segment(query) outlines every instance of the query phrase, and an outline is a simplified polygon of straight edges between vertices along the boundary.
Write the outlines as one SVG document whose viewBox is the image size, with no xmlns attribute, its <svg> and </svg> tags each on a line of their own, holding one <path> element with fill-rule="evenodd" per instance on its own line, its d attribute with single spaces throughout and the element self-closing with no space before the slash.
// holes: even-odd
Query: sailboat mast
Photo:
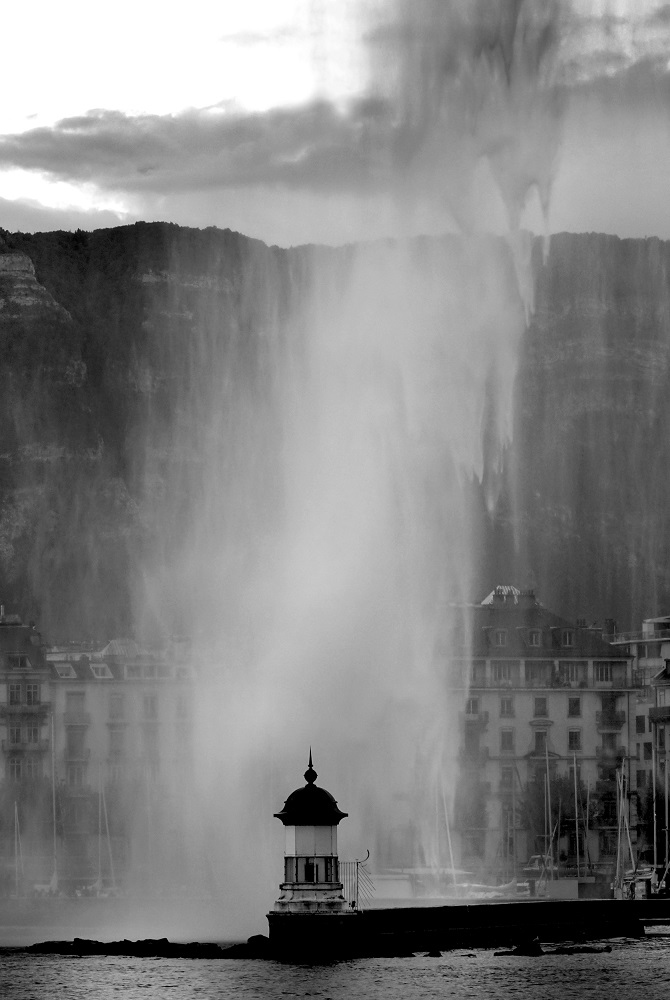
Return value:
<svg viewBox="0 0 670 1000">
<path fill-rule="evenodd" d="M 98 892 L 102 887 L 102 792 L 101 769 L 100 763 L 98 769 L 98 781 L 99 785 L 98 800 Z"/>
<path fill-rule="evenodd" d="M 53 867 L 52 884 L 54 888 L 57 888 L 57 881 L 58 877 L 57 870 L 57 846 L 56 823 L 56 802 L 55 779 L 55 746 L 54 723 L 54 716 L 52 711 L 51 716 L 51 766 L 52 800 L 52 816 L 53 838 Z"/>
<path fill-rule="evenodd" d="M 665 869 L 667 874 L 669 859 L 669 830 L 668 832 L 669 818 L 668 789 L 668 765 L 667 728 L 664 724 L 664 741 L 665 753 L 664 784 L 665 806 Z"/>
<path fill-rule="evenodd" d="M 18 830 L 18 810 L 17 803 L 15 800 L 14 805 L 14 830 L 15 864 L 15 888 L 16 896 L 18 899 L 19 893 L 19 853 Z"/>
<path fill-rule="evenodd" d="M 656 825 L 657 809 L 656 783 L 657 779 L 657 766 L 656 755 L 657 727 L 653 727 L 652 752 L 652 803 L 653 825 L 653 860 L 655 879 L 657 876 L 658 860 L 657 841 L 657 829 Z"/>
<path fill-rule="evenodd" d="M 116 885 L 113 857 L 112 847 L 109 829 L 109 825 L 104 786 L 102 786 L 102 803 L 104 814 L 106 835 L 109 859 L 109 866 L 112 888 L 115 889 Z"/>
<path fill-rule="evenodd" d="M 552 821 L 551 796 L 550 783 L 550 775 L 547 737 L 545 734 L 545 759 L 546 771 L 547 793 L 547 803 L 548 827 L 551 837 L 549 848 L 549 858 L 551 866 L 551 880 L 554 876 L 553 869 L 553 844 Z"/>
<path fill-rule="evenodd" d="M 579 880 L 580 874 L 580 859 L 579 836 L 578 800 L 577 791 L 577 778 L 576 753 L 573 753 L 574 792 L 575 814 L 576 855 L 577 863 L 577 877 Z"/>
</svg>

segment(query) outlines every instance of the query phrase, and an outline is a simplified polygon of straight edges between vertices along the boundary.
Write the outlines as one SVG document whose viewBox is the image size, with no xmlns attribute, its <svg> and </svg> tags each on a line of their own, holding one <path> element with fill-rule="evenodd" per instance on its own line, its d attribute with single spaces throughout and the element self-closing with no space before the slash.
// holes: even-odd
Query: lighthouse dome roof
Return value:
<svg viewBox="0 0 670 1000">
<path fill-rule="evenodd" d="M 310 751 L 309 766 L 305 773 L 306 785 L 292 792 L 287 799 L 282 810 L 274 815 L 281 820 L 285 826 L 333 826 L 339 824 L 340 820 L 349 815 L 338 808 L 336 800 L 327 790 L 316 785 L 315 782 L 317 775 L 312 766 L 312 760 Z"/>
</svg>

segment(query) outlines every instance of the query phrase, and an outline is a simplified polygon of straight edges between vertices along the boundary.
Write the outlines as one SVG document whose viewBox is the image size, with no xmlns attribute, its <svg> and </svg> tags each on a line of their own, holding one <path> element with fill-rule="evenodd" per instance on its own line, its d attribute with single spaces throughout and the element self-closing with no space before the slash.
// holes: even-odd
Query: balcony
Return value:
<svg viewBox="0 0 670 1000">
<path fill-rule="evenodd" d="M 606 710 L 596 712 L 596 724 L 599 729 L 620 729 L 624 726 L 626 719 L 626 713 L 623 711 Z"/>
<path fill-rule="evenodd" d="M 18 716 L 22 716 L 43 717 L 51 711 L 51 702 L 40 702 L 36 704 L 28 704 L 24 703 L 16 704 L 12 704 L 4 703 L 0 705 L 0 719 L 9 717 L 14 718 Z"/>
<path fill-rule="evenodd" d="M 489 719 L 489 711 L 470 712 L 464 711 L 462 715 L 465 722 L 471 725 L 476 725 L 484 727 L 488 725 Z"/>
<path fill-rule="evenodd" d="M 49 740 L 30 741 L 24 740 L 15 742 L 4 739 L 2 741 L 2 751 L 7 753 L 22 752 L 28 752 L 43 753 L 49 750 Z"/>
<path fill-rule="evenodd" d="M 662 706 L 650 708 L 649 715 L 650 720 L 655 723 L 670 723 L 670 705 Z"/>
<path fill-rule="evenodd" d="M 63 722 L 65 726 L 90 726 L 90 713 L 82 711 L 66 711 L 63 716 Z"/>
</svg>

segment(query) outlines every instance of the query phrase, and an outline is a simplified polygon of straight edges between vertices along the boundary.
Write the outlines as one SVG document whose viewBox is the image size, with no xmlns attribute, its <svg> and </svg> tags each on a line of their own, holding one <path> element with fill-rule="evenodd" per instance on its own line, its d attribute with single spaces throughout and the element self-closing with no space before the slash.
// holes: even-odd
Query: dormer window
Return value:
<svg viewBox="0 0 670 1000">
<path fill-rule="evenodd" d="M 530 646 L 539 647 L 541 644 L 541 633 L 538 629 L 533 629 L 528 631 L 528 645 Z"/>
<path fill-rule="evenodd" d="M 30 669 L 31 665 L 28 655 L 16 653 L 8 653 L 8 663 L 9 669 Z"/>
<path fill-rule="evenodd" d="M 562 645 L 568 647 L 573 646 L 574 642 L 574 631 L 571 629 L 564 629 L 562 632 Z"/>
<path fill-rule="evenodd" d="M 112 679 L 112 674 L 108 665 L 104 663 L 98 664 L 91 664 L 90 668 L 93 675 L 96 679 Z"/>
<path fill-rule="evenodd" d="M 494 642 L 495 646 L 499 647 L 503 647 L 507 645 L 507 631 L 504 629 L 498 629 L 494 631 Z"/>
</svg>

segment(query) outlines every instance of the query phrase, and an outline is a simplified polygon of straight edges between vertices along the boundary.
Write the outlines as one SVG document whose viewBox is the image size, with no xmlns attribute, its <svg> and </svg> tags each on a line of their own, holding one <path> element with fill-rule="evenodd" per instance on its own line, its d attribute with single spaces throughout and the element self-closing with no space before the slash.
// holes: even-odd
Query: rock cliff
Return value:
<svg viewBox="0 0 670 1000">
<path fill-rule="evenodd" d="M 3 234 L 0 256 L 0 597 L 27 618 L 38 618 L 51 637 L 120 634 L 137 625 L 137 607 L 152 609 L 154 568 L 179 553 L 180 566 L 187 564 L 194 536 L 188 513 L 197 494 L 201 537 L 220 529 L 221 508 L 206 501 L 213 491 L 226 491 L 227 534 L 256 540 L 256 551 L 233 553 L 239 561 L 265 559 L 263 526 L 282 500 L 276 467 L 281 451 L 277 414 L 281 404 L 281 367 L 291 355 L 288 318 L 310 284 L 310 250 L 270 248 L 227 230 L 194 231 L 167 224 L 139 224 L 91 233 Z M 641 617 L 670 612 L 670 521 L 668 514 L 670 431 L 670 244 L 597 235 L 557 235 L 544 263 L 539 242 L 534 248 L 536 308 L 523 340 L 516 385 L 513 443 L 508 449 L 493 511 L 488 513 L 479 487 L 474 485 L 473 508 L 478 510 L 475 597 L 501 582 L 535 586 L 542 602 L 565 616 L 616 617 L 621 628 L 636 628 Z M 177 621 L 189 577 L 179 578 L 170 597 L 176 627 L 188 628 L 188 621 Z M 319 252 L 346 262 L 348 250 Z"/>
</svg>

